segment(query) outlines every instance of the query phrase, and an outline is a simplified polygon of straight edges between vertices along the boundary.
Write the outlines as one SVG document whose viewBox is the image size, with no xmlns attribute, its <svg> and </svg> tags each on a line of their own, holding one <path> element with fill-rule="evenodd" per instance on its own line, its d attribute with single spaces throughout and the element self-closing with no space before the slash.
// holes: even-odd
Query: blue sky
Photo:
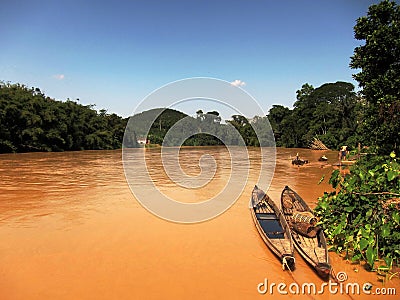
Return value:
<svg viewBox="0 0 400 300">
<path fill-rule="evenodd" d="M 266 112 L 273 104 L 281 104 L 291 107 L 296 98 L 296 91 L 306 82 L 317 87 L 326 82 L 347 81 L 357 84 L 350 75 L 356 72 L 348 67 L 354 48 L 362 43 L 353 38 L 353 27 L 357 18 L 366 14 L 369 6 L 380 1 L 359 0 L 315 1 L 308 0 L 278 1 L 263 0 L 229 1 L 222 0 L 108 1 L 14 1 L 2 2 L 0 9 L 0 29 L 1 35 L 0 60 L 0 80 L 23 83 L 28 86 L 39 87 L 48 95 L 59 100 L 79 98 L 82 104 L 95 104 L 98 109 L 103 108 L 127 117 L 147 94 L 167 83 L 189 77 L 211 77 L 230 81 L 239 80 L 245 82 L 243 88 L 255 97 Z"/>
</svg>

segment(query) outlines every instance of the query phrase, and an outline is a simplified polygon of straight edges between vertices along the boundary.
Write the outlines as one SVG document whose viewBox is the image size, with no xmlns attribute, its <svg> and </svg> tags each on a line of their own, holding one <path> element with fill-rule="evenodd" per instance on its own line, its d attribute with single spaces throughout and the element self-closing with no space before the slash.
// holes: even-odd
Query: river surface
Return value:
<svg viewBox="0 0 400 300">
<path fill-rule="evenodd" d="M 147 211 L 133 196 L 125 179 L 121 151 L 85 151 L 79 152 L 12 154 L 0 155 L 0 299 L 270 299 L 274 297 L 285 299 L 351 299 L 348 295 L 331 294 L 326 290 L 323 295 L 280 295 L 275 288 L 272 293 L 260 294 L 256 289 L 261 282 L 293 284 L 315 283 L 318 288 L 323 282 L 296 252 L 296 271 L 282 271 L 280 262 L 264 244 L 255 227 L 248 209 L 249 198 L 254 184 L 258 183 L 260 164 L 260 151 L 255 148 L 248 150 L 251 163 L 249 175 L 243 191 L 233 206 L 218 217 L 197 224 L 180 224 L 163 220 Z M 288 185 L 298 192 L 313 208 L 316 204 L 317 198 L 330 189 L 327 182 L 332 169 L 330 164 L 337 161 L 337 152 L 277 148 L 276 169 L 268 194 L 278 203 L 283 186 Z M 180 153 L 181 169 L 191 175 L 200 173 L 199 158 L 204 154 L 212 155 L 217 165 L 215 179 L 203 187 L 185 193 L 170 180 L 162 169 L 159 149 L 135 149 L 139 154 L 146 150 L 149 171 L 156 186 L 168 196 L 184 202 L 203 201 L 223 187 L 230 174 L 229 153 L 223 146 L 200 148 L 183 148 Z M 334 253 L 329 253 L 335 272 L 346 272 L 348 278 L 346 282 L 371 283 L 374 288 L 397 287 L 397 296 L 386 296 L 390 299 L 396 299 L 400 293 L 399 279 L 394 279 L 384 285 L 378 280 L 376 274 L 365 271 L 362 266 L 350 264 Z M 300 167 L 292 166 L 290 158 L 297 154 L 311 163 Z M 383 299 L 383 297 L 368 296 L 353 294 L 352 299 Z M 324 153 L 329 159 L 328 163 L 317 162 Z M 327 179 L 318 185 L 319 180 L 324 174 Z M 142 174 L 137 174 L 137 181 L 141 182 Z"/>
</svg>

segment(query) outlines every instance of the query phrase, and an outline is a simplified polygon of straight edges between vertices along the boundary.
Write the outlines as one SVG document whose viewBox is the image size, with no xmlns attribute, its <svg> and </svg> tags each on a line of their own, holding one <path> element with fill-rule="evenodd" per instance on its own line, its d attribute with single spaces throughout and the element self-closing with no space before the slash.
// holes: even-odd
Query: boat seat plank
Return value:
<svg viewBox="0 0 400 300">
<path fill-rule="evenodd" d="M 279 219 L 275 214 L 271 213 L 256 213 L 256 215 L 257 219 L 262 220 L 277 220 Z"/>
</svg>

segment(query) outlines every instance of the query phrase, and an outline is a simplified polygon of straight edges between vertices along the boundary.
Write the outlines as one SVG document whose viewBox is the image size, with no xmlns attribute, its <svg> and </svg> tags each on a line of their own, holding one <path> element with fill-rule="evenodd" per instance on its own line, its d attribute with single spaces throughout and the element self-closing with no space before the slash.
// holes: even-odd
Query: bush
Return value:
<svg viewBox="0 0 400 300">
<path fill-rule="evenodd" d="M 400 189 L 400 169 L 394 151 L 388 157 L 380 156 L 366 156 L 355 164 L 347 175 L 343 175 L 337 170 L 333 171 L 329 182 L 336 191 L 324 194 L 318 201 L 316 213 L 320 218 L 320 222 L 330 242 L 338 253 L 345 251 L 347 257 L 353 261 L 365 261 L 371 269 L 375 269 L 375 262 L 382 257 L 388 269 L 392 268 L 393 262 L 398 262 L 400 258 L 400 214 L 399 209 L 400 201 L 399 197 Z"/>
</svg>

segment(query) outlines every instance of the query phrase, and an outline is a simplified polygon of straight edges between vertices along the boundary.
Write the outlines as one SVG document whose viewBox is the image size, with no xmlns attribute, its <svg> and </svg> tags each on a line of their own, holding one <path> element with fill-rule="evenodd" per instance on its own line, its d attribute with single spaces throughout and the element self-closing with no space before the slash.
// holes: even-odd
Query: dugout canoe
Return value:
<svg viewBox="0 0 400 300">
<path fill-rule="evenodd" d="M 313 212 L 308 205 L 297 193 L 287 186 L 283 190 L 281 196 L 281 205 L 283 214 L 289 226 L 294 245 L 296 249 L 300 254 L 316 271 L 319 276 L 323 278 L 327 278 L 331 272 L 331 268 L 326 241 L 323 230 L 316 226 L 307 225 L 307 223 L 310 222 L 316 222 Z M 306 225 L 306 232 L 302 232 L 300 225 Z"/>
<path fill-rule="evenodd" d="M 255 185 L 254 190 L 253 188 L 250 204 L 250 210 L 255 226 L 264 242 L 268 247 L 280 260 L 282 264 L 282 268 L 285 269 L 293 270 L 295 266 L 294 247 L 289 227 L 282 213 L 272 199 L 262 190 Z"/>
</svg>

